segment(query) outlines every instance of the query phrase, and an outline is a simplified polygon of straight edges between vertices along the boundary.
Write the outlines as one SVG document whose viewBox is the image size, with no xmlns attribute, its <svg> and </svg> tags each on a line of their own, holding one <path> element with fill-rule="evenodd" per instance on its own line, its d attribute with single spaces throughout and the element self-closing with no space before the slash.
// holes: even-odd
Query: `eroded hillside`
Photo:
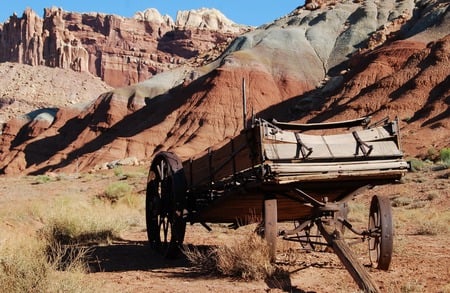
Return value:
<svg viewBox="0 0 450 293">
<path fill-rule="evenodd" d="M 238 133 L 242 128 L 242 84 L 245 80 L 249 111 L 267 119 L 273 117 L 282 121 L 331 121 L 371 115 L 374 122 L 387 116 L 400 117 L 403 137 L 403 146 L 408 156 L 420 155 L 428 149 L 446 147 L 450 141 L 449 116 L 449 3 L 444 1 L 368 1 L 358 3 L 343 1 L 309 10 L 302 6 L 290 14 L 235 39 L 218 59 L 201 67 L 184 66 L 158 75 L 139 84 L 105 93 L 89 106 L 77 112 L 67 108 L 58 109 L 54 123 L 35 130 L 29 122 L 15 128 L 7 124 L 3 132 L 0 170 L 7 174 L 84 170 L 90 170 L 113 160 L 134 156 L 139 160 L 149 160 L 159 150 L 171 150 L 185 158 Z M 24 134 L 21 140 L 16 139 L 21 128 Z M 33 130 L 34 136 L 26 135 Z"/>
</svg>

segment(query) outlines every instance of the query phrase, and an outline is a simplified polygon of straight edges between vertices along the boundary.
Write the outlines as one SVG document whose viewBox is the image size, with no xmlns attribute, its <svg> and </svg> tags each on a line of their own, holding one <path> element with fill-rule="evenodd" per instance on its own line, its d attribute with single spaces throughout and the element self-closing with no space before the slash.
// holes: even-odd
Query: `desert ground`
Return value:
<svg viewBox="0 0 450 293">
<path fill-rule="evenodd" d="M 59 276 L 60 280 L 71 279 L 65 285 L 58 284 L 44 289 L 51 291 L 78 292 L 287 292 L 359 292 L 359 288 L 334 253 L 302 250 L 298 243 L 279 241 L 276 266 L 286 273 L 281 276 L 257 280 L 245 280 L 234 277 L 206 274 L 195 269 L 185 256 L 175 259 L 166 259 L 148 248 L 145 223 L 145 187 L 147 171 L 144 166 L 125 167 L 83 174 L 55 174 L 15 177 L 0 177 L 0 189 L 1 245 L 20 243 L 24 240 L 36 238 L 40 231 L 48 225 L 52 216 L 67 217 L 80 215 L 82 222 L 98 221 L 113 221 L 118 229 L 118 235 L 102 243 L 94 242 L 87 244 L 89 252 L 85 261 L 89 267 L 74 279 L 69 276 L 74 272 L 53 272 L 50 276 Z M 410 172 L 397 184 L 379 187 L 358 196 L 350 205 L 349 219 L 360 228 L 366 227 L 369 200 L 374 193 L 389 196 L 392 204 L 395 232 L 393 259 L 389 271 L 379 271 L 368 266 L 367 243 L 354 244 L 352 248 L 382 292 L 450 292 L 450 170 L 429 166 L 418 172 Z M 235 230 L 229 229 L 226 224 L 212 224 L 210 233 L 199 224 L 187 225 L 185 244 L 191 247 L 208 248 L 224 245 L 240 245 L 253 231 L 254 227 L 245 226 Z M 119 182 L 131 187 L 126 199 L 120 199 L 115 202 L 104 202 L 105 189 Z M 5 256 L 0 254 L 2 265 Z M 345 233 L 346 237 L 352 237 L 351 233 Z"/>
</svg>

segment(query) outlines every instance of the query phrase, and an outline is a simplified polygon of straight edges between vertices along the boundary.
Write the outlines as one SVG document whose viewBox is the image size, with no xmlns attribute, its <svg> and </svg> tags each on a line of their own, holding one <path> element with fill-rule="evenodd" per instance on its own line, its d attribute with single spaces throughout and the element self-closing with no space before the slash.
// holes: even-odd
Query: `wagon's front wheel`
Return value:
<svg viewBox="0 0 450 293">
<path fill-rule="evenodd" d="M 166 257 L 173 257 L 177 255 L 184 240 L 186 226 L 186 222 L 183 216 L 183 211 L 185 207 L 185 195 L 186 183 L 181 161 L 175 154 L 168 152 L 160 152 L 154 159 L 151 165 L 147 184 L 146 201 L 146 219 L 148 240 L 151 248 L 158 250 Z"/>
<path fill-rule="evenodd" d="M 368 231 L 369 231 L 369 257 L 373 267 L 384 270 L 388 270 L 391 261 L 393 248 L 393 233 L 392 212 L 390 202 L 387 197 L 379 196 L 373 196 L 370 207 Z"/>
</svg>

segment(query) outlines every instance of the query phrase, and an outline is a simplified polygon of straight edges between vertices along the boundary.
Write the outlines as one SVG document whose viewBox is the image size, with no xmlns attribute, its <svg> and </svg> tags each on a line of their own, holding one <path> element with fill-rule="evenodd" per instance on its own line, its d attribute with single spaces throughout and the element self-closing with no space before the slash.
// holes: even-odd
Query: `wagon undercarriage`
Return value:
<svg viewBox="0 0 450 293">
<path fill-rule="evenodd" d="M 354 228 L 347 218 L 347 203 L 363 191 L 376 185 L 392 183 L 401 178 L 408 167 L 400 150 L 397 123 L 385 121 L 379 125 L 367 127 L 368 118 L 331 124 L 302 125 L 269 122 L 260 120 L 224 145 L 209 149 L 196 157 L 183 162 L 173 153 L 161 152 L 154 159 L 150 168 L 147 190 L 146 209 L 147 231 L 150 244 L 168 256 L 172 256 L 183 243 L 186 223 L 200 223 L 208 228 L 207 223 L 229 223 L 234 228 L 261 220 L 260 232 L 269 243 L 274 260 L 276 256 L 276 240 L 281 239 L 299 242 L 304 248 L 313 249 L 328 246 L 333 249 L 360 287 L 367 292 L 378 292 L 377 288 L 364 268 L 354 256 L 342 235 L 345 228 L 368 243 L 370 260 L 375 267 L 386 270 L 390 267 L 393 245 L 393 226 L 389 200 L 382 196 L 374 196 L 371 202 L 367 229 L 361 231 Z M 341 127 L 352 127 L 364 125 L 363 130 L 354 130 L 330 134 L 304 134 L 305 131 Z M 292 221 L 296 223 L 292 230 L 279 231 L 277 222 Z"/>
</svg>

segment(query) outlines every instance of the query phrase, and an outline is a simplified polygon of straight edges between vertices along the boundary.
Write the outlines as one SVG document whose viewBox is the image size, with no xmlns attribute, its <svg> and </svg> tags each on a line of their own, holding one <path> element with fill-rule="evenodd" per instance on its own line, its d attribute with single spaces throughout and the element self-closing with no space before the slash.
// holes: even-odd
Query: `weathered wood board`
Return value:
<svg viewBox="0 0 450 293">
<path fill-rule="evenodd" d="M 211 148 L 191 159 L 183 162 L 183 166 L 187 182 L 189 187 L 193 187 L 210 184 L 214 182 L 223 180 L 230 177 L 239 172 L 241 172 L 261 163 L 260 148 L 259 127 L 245 130 L 238 136 L 228 141 L 225 145 L 215 148 Z"/>
</svg>

